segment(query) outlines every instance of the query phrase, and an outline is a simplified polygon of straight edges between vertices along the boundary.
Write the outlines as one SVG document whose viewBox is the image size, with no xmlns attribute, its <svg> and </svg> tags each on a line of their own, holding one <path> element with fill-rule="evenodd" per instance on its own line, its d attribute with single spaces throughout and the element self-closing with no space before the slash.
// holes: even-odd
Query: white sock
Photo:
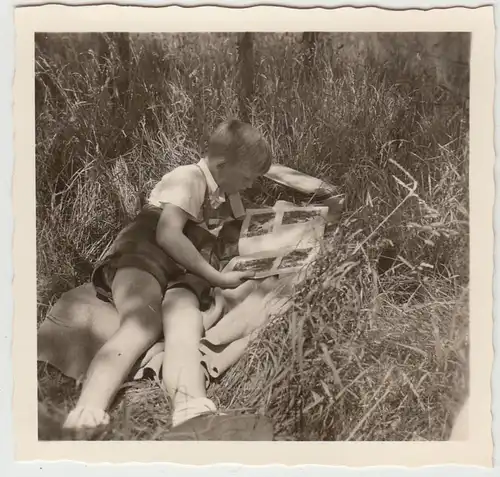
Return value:
<svg viewBox="0 0 500 477">
<path fill-rule="evenodd" d="M 172 424 L 174 427 L 179 425 L 188 420 L 208 412 L 216 412 L 217 409 L 213 401 L 204 397 L 186 400 L 184 404 L 176 406 L 172 416 Z"/>
</svg>

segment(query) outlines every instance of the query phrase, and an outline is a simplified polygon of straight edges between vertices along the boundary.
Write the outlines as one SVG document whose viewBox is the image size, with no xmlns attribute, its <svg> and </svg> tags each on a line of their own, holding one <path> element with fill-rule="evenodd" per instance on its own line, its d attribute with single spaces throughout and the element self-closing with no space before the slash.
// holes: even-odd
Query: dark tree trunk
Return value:
<svg viewBox="0 0 500 477">
<path fill-rule="evenodd" d="M 129 33 L 114 33 L 113 38 L 116 48 L 118 58 L 121 66 L 119 75 L 114 79 L 115 85 L 115 93 L 117 96 L 118 104 L 128 113 L 130 113 L 129 109 L 129 98 L 130 76 L 131 58 Z"/>
<path fill-rule="evenodd" d="M 250 108 L 254 95 L 254 60 L 253 37 L 253 33 L 246 32 L 239 35 L 238 40 L 239 87 L 240 85 L 239 98 L 239 106 L 241 119 L 246 122 L 250 122 L 251 113 Z"/>
</svg>

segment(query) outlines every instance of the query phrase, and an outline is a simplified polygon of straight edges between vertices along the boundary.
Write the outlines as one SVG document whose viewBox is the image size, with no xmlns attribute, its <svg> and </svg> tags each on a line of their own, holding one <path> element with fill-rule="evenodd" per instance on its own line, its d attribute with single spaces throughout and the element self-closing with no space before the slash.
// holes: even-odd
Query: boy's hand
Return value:
<svg viewBox="0 0 500 477">
<path fill-rule="evenodd" d="M 229 272 L 225 272 L 221 273 L 217 284 L 215 285 L 221 288 L 236 288 L 242 284 L 245 280 L 251 278 L 255 276 L 255 272 L 239 272 L 231 271 Z"/>
</svg>

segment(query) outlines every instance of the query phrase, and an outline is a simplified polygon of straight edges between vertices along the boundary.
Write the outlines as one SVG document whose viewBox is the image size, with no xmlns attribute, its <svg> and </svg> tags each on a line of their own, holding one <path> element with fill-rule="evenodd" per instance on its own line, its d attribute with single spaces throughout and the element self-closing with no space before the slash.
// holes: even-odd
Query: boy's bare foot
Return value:
<svg viewBox="0 0 500 477">
<path fill-rule="evenodd" d="M 90 439 L 100 430 L 101 430 L 109 424 L 110 420 L 109 416 L 104 410 L 77 406 L 68 415 L 63 425 L 63 432 L 77 439 Z"/>
<path fill-rule="evenodd" d="M 224 441 L 272 441 L 274 436 L 273 433 L 273 426 L 271 420 L 263 416 L 257 415 L 230 413 L 226 414 L 206 413 L 193 418 L 173 428 L 164 440 L 174 441 L 197 440 Z"/>
</svg>

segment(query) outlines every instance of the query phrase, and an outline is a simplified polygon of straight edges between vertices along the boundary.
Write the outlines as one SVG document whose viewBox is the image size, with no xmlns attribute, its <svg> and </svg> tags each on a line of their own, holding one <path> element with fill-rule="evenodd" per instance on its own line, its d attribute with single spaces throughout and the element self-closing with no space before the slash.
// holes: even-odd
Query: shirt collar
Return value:
<svg viewBox="0 0 500 477">
<path fill-rule="evenodd" d="M 202 171 L 206 179 L 208 188 L 210 201 L 213 207 L 217 207 L 226 200 L 225 195 L 221 190 L 214 178 L 208 166 L 206 158 L 202 158 L 199 162 L 198 165 Z"/>
</svg>

